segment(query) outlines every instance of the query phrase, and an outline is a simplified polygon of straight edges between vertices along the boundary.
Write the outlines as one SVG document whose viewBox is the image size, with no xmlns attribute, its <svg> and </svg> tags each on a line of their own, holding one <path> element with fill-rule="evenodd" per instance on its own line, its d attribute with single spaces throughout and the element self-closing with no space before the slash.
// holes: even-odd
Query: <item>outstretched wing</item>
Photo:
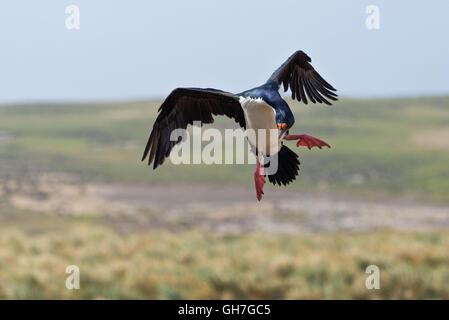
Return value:
<svg viewBox="0 0 449 320">
<path fill-rule="evenodd" d="M 154 124 L 142 158 L 143 162 L 149 153 L 148 165 L 154 161 L 154 169 L 164 162 L 165 158 L 168 157 L 174 145 L 182 140 L 170 141 L 170 135 L 173 130 L 178 129 L 186 129 L 188 124 L 192 124 L 194 120 L 203 123 L 214 123 L 213 115 L 224 115 L 235 120 L 238 124 L 244 128 L 246 127 L 243 111 L 237 97 L 230 93 L 214 89 L 186 88 L 177 88 L 167 97 L 160 107 L 158 116 Z"/>
<path fill-rule="evenodd" d="M 303 101 L 306 105 L 308 102 L 307 97 L 314 103 L 321 103 L 323 102 L 331 106 L 331 104 L 327 99 L 336 101 L 337 99 L 336 89 L 332 87 L 329 83 L 325 81 L 311 65 L 311 58 L 302 51 L 297 51 L 287 59 L 271 76 L 267 82 L 271 82 L 276 81 L 280 87 L 281 82 L 286 92 L 289 86 L 292 93 L 292 99 L 296 99 L 299 101 Z"/>
</svg>

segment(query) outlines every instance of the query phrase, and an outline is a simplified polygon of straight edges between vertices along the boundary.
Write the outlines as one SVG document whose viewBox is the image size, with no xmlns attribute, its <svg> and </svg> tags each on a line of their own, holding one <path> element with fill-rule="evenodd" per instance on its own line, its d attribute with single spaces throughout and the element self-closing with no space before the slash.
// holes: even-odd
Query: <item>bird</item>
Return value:
<svg viewBox="0 0 449 320">
<path fill-rule="evenodd" d="M 313 147 L 331 147 L 327 142 L 306 134 L 288 134 L 296 121 L 288 104 L 282 97 L 279 91 L 283 85 L 284 92 L 290 89 L 292 99 L 308 104 L 309 100 L 313 103 L 323 103 L 329 105 L 338 100 L 337 90 L 326 81 L 311 65 L 311 59 L 303 50 L 298 50 L 291 55 L 281 66 L 274 71 L 265 83 L 259 86 L 236 94 L 212 88 L 176 88 L 168 95 L 160 107 L 143 154 L 142 161 L 148 157 L 148 165 L 153 164 L 153 170 L 162 165 L 175 145 L 182 140 L 170 141 L 170 133 L 176 129 L 185 129 L 195 121 L 200 121 L 201 125 L 214 122 L 214 116 L 224 115 L 232 119 L 242 128 L 256 130 L 260 129 L 271 130 L 277 130 L 277 142 L 274 146 L 267 143 L 260 147 L 254 139 L 247 138 L 257 158 L 254 174 L 254 182 L 257 200 L 261 201 L 266 175 L 270 183 L 281 186 L 291 183 L 298 176 L 300 163 L 298 155 L 284 144 L 284 140 L 296 140 L 296 146 L 306 146 L 309 150 Z M 269 173 L 265 170 L 269 163 L 261 164 L 261 156 L 273 156 L 277 156 L 277 171 Z"/>
</svg>

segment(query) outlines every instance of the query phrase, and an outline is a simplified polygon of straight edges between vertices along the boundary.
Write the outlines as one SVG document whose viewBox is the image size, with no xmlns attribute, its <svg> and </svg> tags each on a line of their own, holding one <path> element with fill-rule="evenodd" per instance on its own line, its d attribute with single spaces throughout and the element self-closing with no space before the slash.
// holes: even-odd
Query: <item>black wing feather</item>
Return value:
<svg viewBox="0 0 449 320">
<path fill-rule="evenodd" d="M 331 100 L 337 101 L 337 94 L 331 91 L 335 91 L 337 90 L 324 80 L 312 66 L 310 57 L 302 51 L 296 51 L 293 55 L 288 58 L 271 76 L 267 82 L 277 82 L 279 86 L 282 84 L 286 92 L 289 86 L 292 93 L 292 99 L 296 99 L 307 104 L 309 99 L 312 103 L 321 102 L 331 105 L 330 102 L 323 98 L 323 96 Z"/>
<path fill-rule="evenodd" d="M 201 121 L 201 123 L 214 123 L 213 115 L 225 115 L 235 120 L 241 127 L 246 128 L 243 111 L 237 97 L 230 93 L 215 89 L 185 88 L 177 88 L 167 97 L 158 110 L 159 113 L 154 124 L 142 157 L 143 162 L 149 153 L 148 164 L 150 165 L 154 161 L 154 170 L 163 163 L 166 157 L 168 157 L 175 144 L 179 143 L 181 139 L 177 141 L 170 141 L 170 135 L 173 130 L 178 129 L 186 129 L 188 125 L 193 123 L 193 121 Z"/>
</svg>

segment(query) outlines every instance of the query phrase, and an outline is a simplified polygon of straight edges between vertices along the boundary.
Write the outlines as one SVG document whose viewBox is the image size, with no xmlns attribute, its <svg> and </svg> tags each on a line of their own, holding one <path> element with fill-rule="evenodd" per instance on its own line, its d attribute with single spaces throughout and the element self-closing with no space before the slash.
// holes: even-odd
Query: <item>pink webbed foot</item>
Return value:
<svg viewBox="0 0 449 320">
<path fill-rule="evenodd" d="M 264 171 L 264 167 L 260 165 L 260 156 L 257 156 L 257 161 L 256 168 L 254 172 L 254 177 L 257 200 L 258 198 L 259 202 L 262 198 L 263 193 L 263 189 L 265 182 Z"/>
<path fill-rule="evenodd" d="M 284 140 L 298 140 L 296 144 L 296 146 L 307 146 L 309 150 L 310 149 L 315 146 L 321 149 L 324 145 L 330 148 L 330 145 L 323 141 L 315 137 L 309 135 L 303 134 L 301 135 L 289 135 L 285 136 Z"/>
</svg>

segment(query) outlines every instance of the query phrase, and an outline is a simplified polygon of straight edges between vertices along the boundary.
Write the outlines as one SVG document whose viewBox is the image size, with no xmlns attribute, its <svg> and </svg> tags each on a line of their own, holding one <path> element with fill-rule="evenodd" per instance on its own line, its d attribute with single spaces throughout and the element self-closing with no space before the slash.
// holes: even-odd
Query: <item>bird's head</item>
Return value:
<svg viewBox="0 0 449 320">
<path fill-rule="evenodd" d="M 279 138 L 283 137 L 294 124 L 294 119 L 293 115 L 290 110 L 287 105 L 287 107 L 276 111 L 276 124 L 278 128 L 279 132 Z"/>
<path fill-rule="evenodd" d="M 288 124 L 284 122 L 277 122 L 277 126 L 279 131 L 279 138 L 281 139 L 287 132 L 289 128 Z"/>
</svg>

